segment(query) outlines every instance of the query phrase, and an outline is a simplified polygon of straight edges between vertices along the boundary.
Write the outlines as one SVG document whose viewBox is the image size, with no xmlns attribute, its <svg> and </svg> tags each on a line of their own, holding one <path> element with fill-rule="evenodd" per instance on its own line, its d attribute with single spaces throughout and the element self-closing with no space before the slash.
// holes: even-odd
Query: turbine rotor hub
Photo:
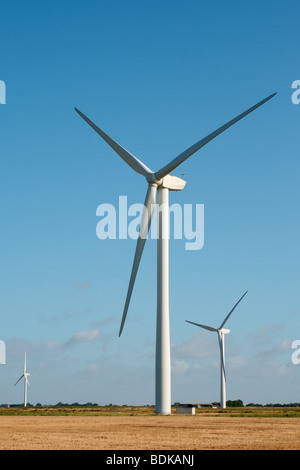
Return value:
<svg viewBox="0 0 300 470">
<path fill-rule="evenodd" d="M 147 182 L 150 184 L 157 184 L 155 185 L 159 186 L 161 185 L 163 180 L 162 179 L 158 179 L 155 174 L 156 173 L 148 173 L 146 177 Z"/>
</svg>

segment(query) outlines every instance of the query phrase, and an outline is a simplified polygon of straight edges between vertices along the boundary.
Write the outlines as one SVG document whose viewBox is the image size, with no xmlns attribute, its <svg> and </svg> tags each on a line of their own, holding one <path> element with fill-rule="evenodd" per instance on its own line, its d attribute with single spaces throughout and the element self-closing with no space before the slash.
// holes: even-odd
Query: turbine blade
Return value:
<svg viewBox="0 0 300 470">
<path fill-rule="evenodd" d="M 189 323 L 205 329 L 207 330 L 214 331 L 218 331 L 217 329 L 212 327 L 196 323 L 195 323 L 187 320 L 185 321 Z"/>
<path fill-rule="evenodd" d="M 244 117 L 250 113 L 276 95 L 276 92 L 247 110 L 213 132 L 206 137 L 196 143 L 190 147 L 174 159 L 164 167 L 154 174 L 159 179 L 160 179 L 167 175 L 188 158 L 205 145 L 227 129 Z"/>
<path fill-rule="evenodd" d="M 146 177 L 148 175 L 153 173 L 146 165 L 125 149 L 116 142 L 105 133 L 88 118 L 81 112 L 76 108 L 74 108 L 77 113 L 101 136 L 110 146 L 127 164 L 137 172 L 142 175 Z"/>
<path fill-rule="evenodd" d="M 220 327 L 219 330 L 223 328 L 225 324 L 234 310 L 241 301 L 245 295 L 246 295 L 248 291 L 247 290 L 234 306 L 232 309 L 226 317 Z"/>
<path fill-rule="evenodd" d="M 223 370 L 224 374 L 225 382 L 226 380 L 226 376 L 225 367 L 223 351 L 222 344 L 220 336 L 220 333 L 218 333 L 218 337 L 220 350 L 221 362 L 221 366 Z"/>
<path fill-rule="evenodd" d="M 153 214 L 155 206 L 157 187 L 155 184 L 149 184 L 145 200 L 140 226 L 140 230 L 139 237 L 137 241 L 136 249 L 134 259 L 130 280 L 125 304 L 119 333 L 119 337 L 121 335 L 127 314 L 128 309 L 134 285 L 139 265 L 145 244 L 150 227 Z"/>
<path fill-rule="evenodd" d="M 15 384 L 15 385 L 24 377 L 24 373 L 17 381 Z"/>
</svg>

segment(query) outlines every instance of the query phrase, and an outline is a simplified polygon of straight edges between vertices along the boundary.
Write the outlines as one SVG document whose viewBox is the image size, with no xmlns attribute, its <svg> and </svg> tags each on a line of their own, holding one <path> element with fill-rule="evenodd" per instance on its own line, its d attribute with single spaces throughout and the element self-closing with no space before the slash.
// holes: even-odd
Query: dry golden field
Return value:
<svg viewBox="0 0 300 470">
<path fill-rule="evenodd" d="M 9 409 L 0 411 L 0 450 L 196 450 L 300 450 L 300 415 L 297 409 L 279 409 L 197 410 L 196 416 L 176 415 L 173 409 L 172 416 L 156 416 L 152 408 L 115 407 L 115 409 L 97 407 L 96 409 L 66 408 L 53 409 L 49 408 L 39 409 L 31 408 L 25 409 Z"/>
</svg>

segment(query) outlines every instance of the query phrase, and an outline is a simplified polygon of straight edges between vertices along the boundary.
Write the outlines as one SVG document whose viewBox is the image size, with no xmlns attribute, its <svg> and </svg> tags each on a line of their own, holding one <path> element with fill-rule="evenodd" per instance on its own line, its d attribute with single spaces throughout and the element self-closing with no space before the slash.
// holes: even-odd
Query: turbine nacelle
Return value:
<svg viewBox="0 0 300 470">
<path fill-rule="evenodd" d="M 164 177 L 160 186 L 168 189 L 171 191 L 178 191 L 183 190 L 186 184 L 186 182 L 182 179 L 175 176 L 168 175 Z"/>
<path fill-rule="evenodd" d="M 223 328 L 219 330 L 218 329 L 218 333 L 223 335 L 226 334 L 230 333 L 230 330 L 228 329 Z"/>
<path fill-rule="evenodd" d="M 28 377 L 32 374 L 28 373 L 24 373 L 24 377 L 26 381 L 28 384 L 29 385 Z"/>
</svg>

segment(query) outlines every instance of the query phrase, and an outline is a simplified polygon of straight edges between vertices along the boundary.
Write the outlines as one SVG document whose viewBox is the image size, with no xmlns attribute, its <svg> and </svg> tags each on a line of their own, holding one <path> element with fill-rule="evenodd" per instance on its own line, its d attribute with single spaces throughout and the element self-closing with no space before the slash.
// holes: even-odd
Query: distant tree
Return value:
<svg viewBox="0 0 300 470">
<path fill-rule="evenodd" d="M 228 400 L 226 403 L 227 406 L 230 407 L 243 407 L 244 405 L 243 406 L 243 401 L 239 399 L 240 400 Z"/>
</svg>

